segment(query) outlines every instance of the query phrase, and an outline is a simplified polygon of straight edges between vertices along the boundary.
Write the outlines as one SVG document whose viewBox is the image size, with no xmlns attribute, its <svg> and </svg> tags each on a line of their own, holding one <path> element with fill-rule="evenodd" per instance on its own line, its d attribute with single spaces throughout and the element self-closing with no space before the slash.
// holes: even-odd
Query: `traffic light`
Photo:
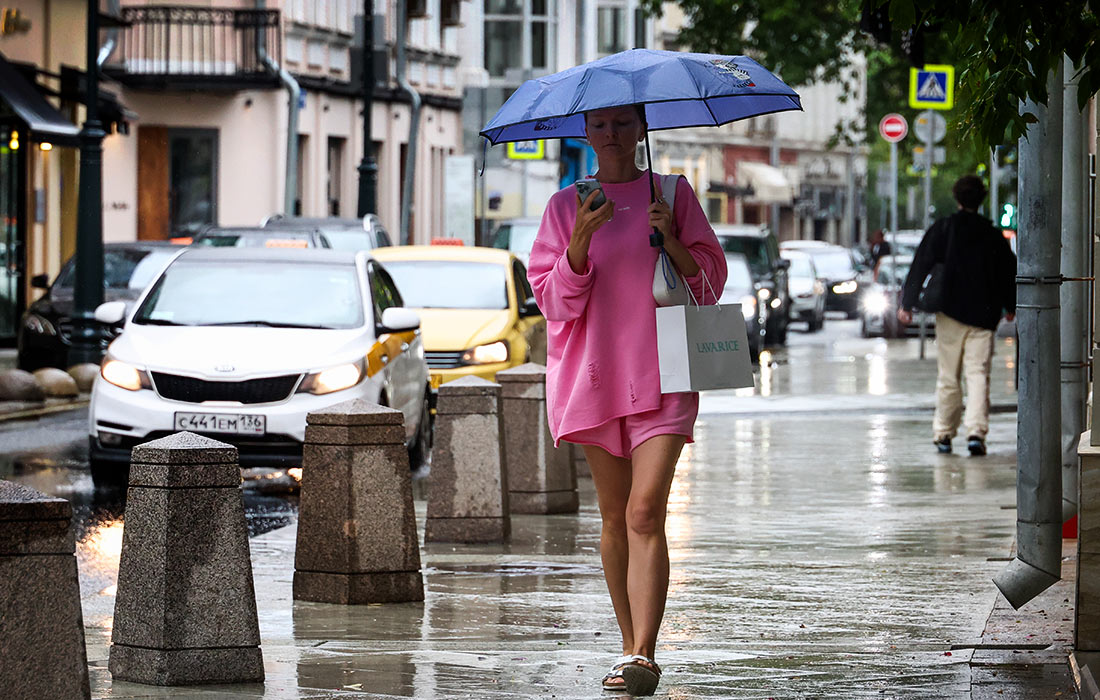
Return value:
<svg viewBox="0 0 1100 700">
<path fill-rule="evenodd" d="M 1014 204 L 1010 203 L 1005 203 L 1003 206 L 1000 221 L 1001 228 L 1007 228 L 1015 230 L 1017 227 L 1017 210 Z"/>
</svg>

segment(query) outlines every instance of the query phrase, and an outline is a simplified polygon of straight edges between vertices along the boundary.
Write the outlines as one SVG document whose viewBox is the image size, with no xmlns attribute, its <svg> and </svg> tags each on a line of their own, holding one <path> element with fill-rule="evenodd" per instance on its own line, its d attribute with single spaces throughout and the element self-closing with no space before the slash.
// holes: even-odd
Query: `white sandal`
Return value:
<svg viewBox="0 0 1100 700">
<path fill-rule="evenodd" d="M 658 685 L 662 672 L 660 668 L 653 659 L 640 655 L 633 655 L 621 666 L 620 671 L 624 679 L 627 693 L 634 696 L 648 696 L 653 695 Z"/>
<path fill-rule="evenodd" d="M 632 655 L 624 655 L 617 658 L 613 664 L 610 670 L 602 679 L 602 686 L 604 690 L 625 690 L 626 686 L 622 671 L 623 666 L 632 660 Z"/>
</svg>

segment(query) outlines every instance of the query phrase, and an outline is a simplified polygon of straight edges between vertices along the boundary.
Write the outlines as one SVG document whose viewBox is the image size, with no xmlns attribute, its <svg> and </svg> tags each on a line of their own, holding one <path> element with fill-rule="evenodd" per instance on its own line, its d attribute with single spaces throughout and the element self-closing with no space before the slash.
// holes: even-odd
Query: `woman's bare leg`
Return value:
<svg viewBox="0 0 1100 700">
<path fill-rule="evenodd" d="M 627 575 L 629 555 L 626 520 L 627 503 L 631 489 L 631 461 L 614 456 L 602 448 L 584 445 L 583 449 L 590 468 L 597 493 L 602 522 L 600 549 L 605 578 L 618 624 L 622 633 L 624 654 L 633 653 L 634 642 L 634 629 L 627 589 Z"/>
<path fill-rule="evenodd" d="M 686 440 L 685 436 L 659 435 L 647 440 L 635 449 L 632 456 L 632 482 L 626 509 L 626 529 L 629 549 L 626 586 L 630 607 L 630 618 L 633 623 L 633 648 L 630 653 L 654 658 L 657 636 L 664 612 L 669 580 L 669 561 L 665 529 L 667 503 L 678 459 Z"/>
</svg>

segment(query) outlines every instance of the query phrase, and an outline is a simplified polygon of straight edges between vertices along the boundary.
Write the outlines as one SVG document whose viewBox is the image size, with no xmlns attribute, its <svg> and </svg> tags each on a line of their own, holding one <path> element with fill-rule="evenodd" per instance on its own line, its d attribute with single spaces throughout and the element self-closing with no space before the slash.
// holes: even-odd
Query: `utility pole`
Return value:
<svg viewBox="0 0 1100 700">
<path fill-rule="evenodd" d="M 99 363 L 101 350 L 101 333 L 94 316 L 95 310 L 103 301 L 102 180 L 102 143 L 105 133 L 97 117 L 98 90 L 99 0 L 87 0 L 85 100 L 86 104 L 85 120 L 80 131 L 80 151 L 77 230 L 72 344 L 69 351 L 69 364 Z"/>
<path fill-rule="evenodd" d="M 375 83 L 373 45 L 373 0 L 364 0 L 362 28 L 363 40 L 362 54 L 363 130 L 363 150 L 362 159 L 358 167 L 359 183 L 357 214 L 360 218 L 372 213 L 377 213 L 377 164 L 373 151 L 372 128 L 372 108 Z"/>
</svg>

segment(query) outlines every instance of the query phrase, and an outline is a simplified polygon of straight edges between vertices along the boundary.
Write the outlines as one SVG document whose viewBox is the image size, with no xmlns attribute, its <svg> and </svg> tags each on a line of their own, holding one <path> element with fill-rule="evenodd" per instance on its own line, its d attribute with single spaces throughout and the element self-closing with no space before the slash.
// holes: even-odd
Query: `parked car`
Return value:
<svg viewBox="0 0 1100 700">
<path fill-rule="evenodd" d="M 764 345 L 770 306 L 760 299 L 759 293 L 762 288 L 758 285 L 753 276 L 751 268 L 744 255 L 726 253 L 727 279 L 719 301 L 723 304 L 740 304 L 745 321 L 751 357 L 754 363 L 758 363 L 761 350 Z"/>
<path fill-rule="evenodd" d="M 825 282 L 818 272 L 812 256 L 798 249 L 784 249 L 780 251 L 783 258 L 790 261 L 789 276 L 789 286 L 791 298 L 790 315 L 792 320 L 806 321 L 809 333 L 818 331 L 824 326 L 826 294 Z"/>
<path fill-rule="evenodd" d="M 770 306 L 766 331 L 768 344 L 785 344 L 789 322 L 790 296 L 788 277 L 789 263 L 781 257 L 778 241 L 765 225 L 715 225 L 714 230 L 724 251 L 745 256 L 760 287 L 759 297 Z"/>
<path fill-rule="evenodd" d="M 897 317 L 897 311 L 900 305 L 904 284 L 913 260 L 912 256 L 885 256 L 881 260 L 877 282 L 866 289 L 862 299 L 861 334 L 865 337 L 885 337 L 890 338 L 919 334 L 921 323 L 925 326 L 926 334 L 930 336 L 934 335 L 934 315 L 915 311 L 911 323 L 903 327 Z"/>
<path fill-rule="evenodd" d="M 925 230 L 915 229 L 905 229 L 886 233 L 885 237 L 891 248 L 890 254 L 901 257 L 911 257 L 915 255 L 916 250 L 925 234 Z"/>
<path fill-rule="evenodd" d="M 30 372 L 43 367 L 68 368 L 68 355 L 72 343 L 75 275 L 74 259 L 70 259 L 62 267 L 52 286 L 44 274 L 31 278 L 31 287 L 47 290 L 45 294 L 30 305 L 23 315 L 17 333 L 17 366 Z M 180 247 L 158 241 L 141 241 L 126 243 L 109 243 L 104 246 L 104 300 L 133 302 Z M 102 347 L 104 350 L 121 329 L 118 325 L 101 326 Z"/>
<path fill-rule="evenodd" d="M 497 372 L 531 361 L 546 364 L 546 323 L 535 302 L 524 265 L 510 252 L 491 248 L 437 245 L 392 247 L 375 251 L 374 255 L 392 275 L 408 306 L 420 314 L 426 356 L 435 385 L 473 374 L 493 381 Z"/>
<path fill-rule="evenodd" d="M 817 271 L 826 281 L 826 311 L 843 311 L 849 318 L 857 318 L 860 314 L 861 284 L 869 283 L 870 279 L 862 279 L 851 250 L 843 247 L 816 241 L 785 241 L 780 246 L 785 250 L 799 250 L 812 256 Z"/>
<path fill-rule="evenodd" d="M 497 226 L 493 236 L 492 247 L 510 251 L 526 266 L 529 261 L 530 253 L 542 219 L 535 217 L 526 217 L 502 220 Z"/>
<path fill-rule="evenodd" d="M 329 248 L 333 247 L 325 234 L 315 229 L 296 230 L 270 229 L 247 227 L 208 227 L 194 236 L 191 242 L 194 246 L 241 248 Z"/>
<path fill-rule="evenodd" d="M 360 398 L 402 411 L 406 441 L 414 467 L 427 461 L 431 446 L 430 389 L 417 313 L 402 307 L 401 295 L 382 266 L 362 252 L 249 248 L 229 250 L 191 247 L 173 259 L 126 316 L 122 301 L 107 303 L 97 308 L 97 319 L 114 324 L 126 317 L 125 330 L 110 346 L 91 396 L 89 424 L 92 477 L 98 483 L 123 479 L 132 446 L 184 429 L 237 445 L 242 463 L 295 465 L 301 461 L 307 414 L 342 401 Z"/>
<path fill-rule="evenodd" d="M 324 217 L 288 217 L 277 213 L 264 220 L 261 228 L 283 231 L 316 232 L 322 235 L 328 242 L 330 247 L 339 250 L 370 250 L 393 245 L 392 241 L 380 218 L 374 214 L 367 214 L 362 219 L 354 218 Z"/>
</svg>

